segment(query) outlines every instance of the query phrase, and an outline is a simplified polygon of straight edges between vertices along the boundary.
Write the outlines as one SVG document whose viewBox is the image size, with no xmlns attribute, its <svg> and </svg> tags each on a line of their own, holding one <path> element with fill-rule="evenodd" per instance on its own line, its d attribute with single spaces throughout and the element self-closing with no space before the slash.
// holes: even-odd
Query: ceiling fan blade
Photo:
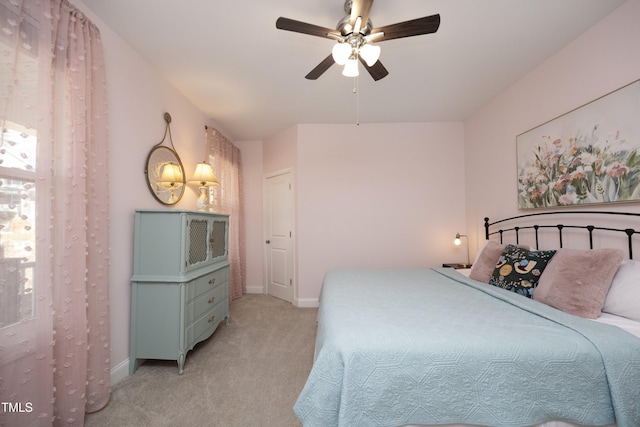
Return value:
<svg viewBox="0 0 640 427">
<path fill-rule="evenodd" d="M 362 21 L 362 25 L 364 28 L 367 24 L 372 5 L 373 5 L 373 0 L 353 0 L 351 7 L 350 24 L 352 29 L 355 25 L 357 17 L 361 17 Z"/>
<path fill-rule="evenodd" d="M 432 33 L 436 32 L 438 30 L 440 23 L 440 15 L 438 14 L 429 16 L 381 27 L 372 29 L 370 36 L 380 32 L 384 33 L 383 37 L 375 38 L 377 42 Z"/>
<path fill-rule="evenodd" d="M 387 76 L 389 73 L 388 71 L 379 60 L 370 67 L 366 63 L 361 57 L 359 57 L 360 61 L 364 66 L 364 67 L 369 73 L 374 80 L 377 81 Z"/>
<path fill-rule="evenodd" d="M 315 25 L 283 17 L 279 17 L 276 22 L 276 28 L 289 31 L 305 34 L 321 37 L 331 38 L 342 37 L 339 31 Z M 336 37 L 328 35 L 331 34 Z"/>
<path fill-rule="evenodd" d="M 317 79 L 335 63 L 332 55 L 331 54 L 327 57 L 310 72 L 305 76 L 306 79 L 313 80 Z"/>
</svg>

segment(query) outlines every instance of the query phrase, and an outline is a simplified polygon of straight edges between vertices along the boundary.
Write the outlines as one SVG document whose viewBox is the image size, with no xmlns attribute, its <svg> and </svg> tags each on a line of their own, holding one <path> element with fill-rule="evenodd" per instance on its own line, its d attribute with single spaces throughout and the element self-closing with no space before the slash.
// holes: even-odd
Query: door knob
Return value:
<svg viewBox="0 0 640 427">
<path fill-rule="evenodd" d="M 266 240 L 266 244 L 270 244 L 270 240 Z"/>
</svg>

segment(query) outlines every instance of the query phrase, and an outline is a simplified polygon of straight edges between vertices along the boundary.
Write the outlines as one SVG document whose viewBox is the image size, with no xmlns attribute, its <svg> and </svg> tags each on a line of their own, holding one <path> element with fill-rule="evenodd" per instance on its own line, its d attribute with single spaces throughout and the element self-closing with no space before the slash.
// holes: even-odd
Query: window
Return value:
<svg viewBox="0 0 640 427">
<path fill-rule="evenodd" d="M 2 14 L 8 18 L 3 23 L 0 35 L 0 50 L 7 56 L 10 52 L 15 62 L 9 61 L 0 68 L 0 84 L 3 89 L 3 102 L 0 106 L 0 292 L 0 328 L 18 324 L 35 317 L 36 217 L 36 152 L 37 148 L 36 121 L 38 97 L 38 64 L 37 60 L 38 40 L 36 29 L 31 18 L 27 17 L 23 22 L 3 5 Z"/>
<path fill-rule="evenodd" d="M 5 121 L 0 142 L 1 163 L 0 164 L 0 327 L 5 327 L 35 317 L 35 297 L 34 274 L 36 262 L 36 251 L 35 226 L 36 204 L 35 174 L 36 138 L 35 132 L 10 121 Z"/>
<path fill-rule="evenodd" d="M 108 161 L 107 114 L 104 57 L 98 28 L 66 0 L 2 0 L 0 4 L 0 124 L 0 332 L 2 349 L 0 353 L 0 402 L 31 402 L 33 411 L 29 413 L 0 411 L 0 425 L 37 425 L 43 420 L 65 423 L 82 420 L 86 410 L 99 410 L 107 403 L 109 394 L 109 280 Z"/>
</svg>

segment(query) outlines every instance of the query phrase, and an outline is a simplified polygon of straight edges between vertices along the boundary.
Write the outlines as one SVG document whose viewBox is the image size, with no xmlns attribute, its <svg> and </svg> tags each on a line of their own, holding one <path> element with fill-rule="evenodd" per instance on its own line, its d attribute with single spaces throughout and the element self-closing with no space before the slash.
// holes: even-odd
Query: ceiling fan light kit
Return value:
<svg viewBox="0 0 640 427">
<path fill-rule="evenodd" d="M 359 51 L 360 56 L 362 57 L 366 64 L 370 67 L 374 65 L 379 59 L 381 51 L 381 49 L 379 46 L 375 46 L 371 44 L 367 43 L 362 46 Z"/>
<path fill-rule="evenodd" d="M 340 43 L 335 44 L 332 50 L 332 57 L 335 63 L 339 65 L 345 65 L 349 58 L 351 54 L 352 50 L 351 46 L 347 43 L 342 43 L 338 42 Z"/>
<path fill-rule="evenodd" d="M 373 0 L 345 0 L 344 9 L 347 16 L 340 20 L 335 30 L 282 17 L 278 18 L 276 22 L 276 28 L 293 32 L 327 38 L 337 41 L 332 50 L 331 54 L 326 58 L 309 73 L 305 77 L 311 80 L 317 79 L 335 63 L 344 66 L 342 74 L 351 77 L 359 76 L 358 61 L 362 62 L 368 72 L 375 81 L 383 78 L 389 73 L 379 60 L 381 48 L 371 43 L 432 33 L 438 30 L 440 23 L 440 15 L 438 14 L 377 28 L 373 27 L 369 14 L 373 4 Z"/>
<path fill-rule="evenodd" d="M 351 54 L 348 60 L 346 61 L 342 74 L 343 75 L 347 77 L 356 77 L 359 75 L 358 62 L 357 58 L 355 54 Z"/>
</svg>

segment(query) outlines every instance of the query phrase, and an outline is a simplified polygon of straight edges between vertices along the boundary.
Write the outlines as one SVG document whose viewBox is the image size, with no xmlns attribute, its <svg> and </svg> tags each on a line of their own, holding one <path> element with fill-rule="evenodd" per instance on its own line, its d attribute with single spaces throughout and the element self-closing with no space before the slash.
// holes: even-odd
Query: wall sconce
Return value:
<svg viewBox="0 0 640 427">
<path fill-rule="evenodd" d="M 207 211 L 208 206 L 207 187 L 220 185 L 213 171 L 211 165 L 205 162 L 197 164 L 196 168 L 191 178 L 188 182 L 192 184 L 197 184 L 199 187 L 199 196 L 197 200 L 197 206 L 199 211 Z"/>
<path fill-rule="evenodd" d="M 467 263 L 463 264 L 463 268 L 467 268 L 471 267 L 470 260 L 469 249 L 469 245 L 468 236 L 466 235 L 462 235 L 458 232 L 454 241 L 454 245 L 458 246 L 461 245 L 461 237 L 463 237 L 467 239 Z"/>
<path fill-rule="evenodd" d="M 175 192 L 178 189 L 183 185 L 184 179 L 181 166 L 172 162 L 168 162 L 163 164 L 161 168 L 160 177 L 156 183 L 160 187 L 170 190 L 170 197 L 169 202 L 170 204 L 178 202 Z"/>
</svg>

